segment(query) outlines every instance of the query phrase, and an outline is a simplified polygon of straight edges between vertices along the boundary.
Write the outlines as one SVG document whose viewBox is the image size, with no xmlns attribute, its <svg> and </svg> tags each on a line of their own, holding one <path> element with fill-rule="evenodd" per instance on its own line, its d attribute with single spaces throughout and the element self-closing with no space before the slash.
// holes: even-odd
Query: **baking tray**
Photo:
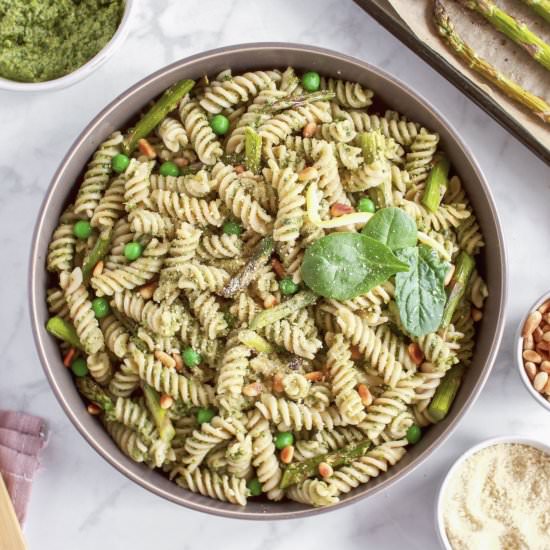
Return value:
<svg viewBox="0 0 550 550">
<path fill-rule="evenodd" d="M 435 69 L 450 82 L 473 101 L 546 163 L 550 165 L 550 150 L 534 138 L 529 131 L 515 120 L 496 102 L 468 78 L 466 74 L 456 69 L 437 53 L 420 41 L 403 21 L 387 0 L 355 0 L 353 1 L 363 9 L 410 49 Z"/>
</svg>

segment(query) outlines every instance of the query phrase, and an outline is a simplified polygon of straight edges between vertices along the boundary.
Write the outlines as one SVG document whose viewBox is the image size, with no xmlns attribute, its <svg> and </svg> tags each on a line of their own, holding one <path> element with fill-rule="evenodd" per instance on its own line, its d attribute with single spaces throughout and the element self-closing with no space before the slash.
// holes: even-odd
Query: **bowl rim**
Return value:
<svg viewBox="0 0 550 550">
<path fill-rule="evenodd" d="M 115 32 L 108 42 L 91 58 L 85 63 L 73 71 L 63 76 L 50 80 L 39 82 L 22 82 L 5 78 L 0 75 L 0 90 L 21 92 L 42 92 L 65 88 L 70 86 L 92 74 L 98 68 L 111 56 L 122 43 L 128 34 L 130 17 L 134 6 L 134 0 L 124 0 L 125 5 L 123 14 L 119 24 Z"/>
<path fill-rule="evenodd" d="M 34 230 L 28 280 L 30 316 L 33 335 L 43 369 L 57 399 L 68 418 L 92 448 L 103 458 L 129 479 L 153 493 L 175 503 L 191 509 L 225 517 L 254 520 L 298 519 L 342 508 L 388 488 L 420 466 L 429 456 L 447 440 L 473 404 L 485 385 L 495 360 L 503 333 L 505 315 L 508 299 L 508 284 L 507 253 L 500 220 L 492 192 L 477 162 L 450 122 L 424 98 L 399 79 L 379 68 L 357 58 L 325 48 L 296 43 L 276 42 L 258 42 L 226 46 L 198 53 L 172 63 L 143 78 L 120 94 L 95 116 L 73 142 L 54 173 L 41 206 Z M 184 497 L 176 497 L 140 475 L 135 474 L 126 467 L 127 459 L 120 461 L 100 445 L 79 419 L 80 414 L 70 406 L 55 380 L 54 371 L 43 345 L 44 329 L 38 323 L 39 316 L 38 311 L 36 274 L 44 268 L 38 257 L 38 236 L 41 232 L 54 190 L 62 176 L 78 145 L 112 112 L 119 108 L 122 103 L 137 90 L 169 75 L 180 67 L 198 61 L 204 61 L 223 53 L 239 51 L 244 54 L 261 50 L 298 51 L 316 55 L 327 55 L 336 61 L 340 60 L 356 66 L 363 71 L 389 81 L 424 107 L 449 133 L 455 145 L 467 159 L 483 189 L 494 224 L 501 262 L 499 267 L 501 298 L 496 315 L 496 326 L 484 366 L 484 372 L 480 377 L 474 390 L 466 398 L 461 410 L 455 414 L 437 440 L 430 444 L 421 455 L 413 460 L 392 477 L 371 489 L 369 493 L 359 492 L 332 506 L 280 512 L 253 512 L 237 507 L 233 510 L 219 509 L 188 500 Z"/>
<path fill-rule="evenodd" d="M 542 396 L 538 391 L 536 391 L 531 381 L 527 375 L 524 367 L 522 354 L 523 350 L 522 341 L 523 343 L 522 329 L 529 315 L 538 308 L 545 302 L 550 299 L 550 291 L 547 291 L 540 296 L 531 306 L 527 311 L 516 330 L 515 341 L 515 355 L 516 365 L 521 379 L 525 387 L 529 393 L 537 403 L 549 412 L 550 412 L 550 401 Z"/>
<path fill-rule="evenodd" d="M 520 435 L 502 435 L 483 440 L 468 449 L 456 458 L 446 473 L 440 485 L 435 502 L 435 520 L 439 541 L 445 550 L 454 550 L 451 545 L 446 534 L 443 518 L 443 500 L 445 491 L 452 477 L 466 460 L 483 449 L 505 443 L 515 443 L 534 447 L 546 453 L 550 458 L 550 442 L 545 442 L 531 437 Z"/>
</svg>

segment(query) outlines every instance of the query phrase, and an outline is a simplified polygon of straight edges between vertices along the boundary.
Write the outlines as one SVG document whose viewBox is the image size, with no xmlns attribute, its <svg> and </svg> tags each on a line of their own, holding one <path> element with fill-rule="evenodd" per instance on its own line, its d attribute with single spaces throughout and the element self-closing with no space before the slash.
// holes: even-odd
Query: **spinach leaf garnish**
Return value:
<svg viewBox="0 0 550 550">
<path fill-rule="evenodd" d="M 363 234 L 381 242 L 386 245 L 393 251 L 408 247 L 412 247 L 416 245 L 417 239 L 417 230 L 415 221 L 402 210 L 395 207 L 389 207 L 378 210 L 365 226 L 362 231 Z"/>
<path fill-rule="evenodd" d="M 419 337 L 437 330 L 441 324 L 446 298 L 444 283 L 445 276 L 449 268 L 449 264 L 440 260 L 436 252 L 424 245 L 405 248 L 396 253 L 397 257 L 409 265 L 409 271 L 397 273 L 395 278 L 396 294 L 396 300 L 402 325 L 411 336 Z"/>
<path fill-rule="evenodd" d="M 374 287 L 386 281 L 390 276 L 408 269 L 408 264 L 400 261 L 386 245 L 370 237 L 357 233 L 341 232 L 330 234 L 318 240 L 306 250 L 301 269 L 303 279 L 307 286 L 320 296 L 341 300 L 347 300 L 367 292 Z"/>
</svg>

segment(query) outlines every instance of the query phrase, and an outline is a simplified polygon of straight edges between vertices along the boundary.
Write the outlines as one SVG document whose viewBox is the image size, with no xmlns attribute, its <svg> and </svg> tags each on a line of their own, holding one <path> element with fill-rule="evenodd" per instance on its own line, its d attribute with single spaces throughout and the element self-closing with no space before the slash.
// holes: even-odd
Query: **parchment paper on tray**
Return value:
<svg viewBox="0 0 550 550">
<path fill-rule="evenodd" d="M 479 56 L 487 60 L 506 76 L 518 82 L 522 87 L 550 102 L 550 72 L 543 68 L 518 46 L 488 24 L 481 15 L 472 12 L 453 0 L 442 0 L 457 31 Z M 418 38 L 452 65 L 466 75 L 533 135 L 535 139 L 545 147 L 550 149 L 550 125 L 538 120 L 535 116 L 508 98 L 459 60 L 443 42 L 437 33 L 432 18 L 433 0 L 388 0 L 393 7 Z M 495 0 L 496 4 L 525 23 L 545 41 L 550 43 L 550 26 L 519 0 Z"/>
</svg>

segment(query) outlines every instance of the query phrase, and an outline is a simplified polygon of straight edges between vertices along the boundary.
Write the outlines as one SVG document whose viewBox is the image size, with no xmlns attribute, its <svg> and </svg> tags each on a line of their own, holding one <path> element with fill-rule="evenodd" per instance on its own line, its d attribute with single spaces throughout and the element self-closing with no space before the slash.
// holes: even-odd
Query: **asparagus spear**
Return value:
<svg viewBox="0 0 550 550">
<path fill-rule="evenodd" d="M 270 353 L 275 350 L 274 349 L 273 345 L 264 338 L 252 330 L 241 330 L 238 335 L 238 340 L 248 347 L 255 350 L 259 352 Z"/>
<path fill-rule="evenodd" d="M 475 52 L 456 32 L 444 7 L 439 0 L 434 1 L 434 20 L 439 33 L 460 58 L 464 61 L 474 70 L 479 73 L 496 86 L 511 98 L 525 106 L 545 122 L 550 122 L 550 105 L 541 98 L 527 91 L 514 81 L 506 77 L 488 62 L 478 56 Z"/>
<path fill-rule="evenodd" d="M 543 40 L 526 26 L 494 4 L 491 0 L 459 0 L 459 2 L 467 8 L 480 14 L 497 30 L 502 33 L 521 47 L 532 57 L 539 63 L 550 71 L 550 45 Z"/>
<path fill-rule="evenodd" d="M 438 387 L 428 407 L 428 413 L 430 417 L 434 422 L 438 422 L 444 419 L 448 413 L 458 391 L 464 371 L 463 365 L 456 365 L 448 371 Z"/>
<path fill-rule="evenodd" d="M 532 10 L 549 23 L 550 23 L 550 0 L 522 0 L 525 4 L 529 6 Z"/>
<path fill-rule="evenodd" d="M 264 310 L 257 314 L 252 320 L 249 327 L 250 329 L 255 330 L 262 328 L 292 314 L 296 311 L 305 307 L 315 302 L 319 297 L 311 291 L 303 291 L 296 294 L 288 300 L 270 309 Z"/>
<path fill-rule="evenodd" d="M 318 468 L 320 463 L 324 462 L 334 467 L 344 466 L 349 464 L 366 453 L 371 445 L 370 440 L 363 440 L 357 443 L 351 444 L 335 451 L 313 457 L 302 462 L 292 463 L 285 468 L 280 484 L 280 489 L 285 489 L 292 485 L 300 483 L 318 474 Z"/>
<path fill-rule="evenodd" d="M 98 405 L 104 412 L 107 421 L 116 421 L 114 414 L 115 405 L 109 395 L 90 377 L 86 376 L 87 377 L 80 377 L 76 379 L 76 385 L 80 393 L 88 400 Z"/>
<path fill-rule="evenodd" d="M 57 338 L 66 342 L 72 347 L 82 350 L 84 349 L 80 341 L 75 328 L 72 324 L 57 316 L 54 316 L 47 321 L 46 328 L 48 332 Z"/>
<path fill-rule="evenodd" d="M 449 325 L 456 309 L 463 297 L 470 278 L 475 266 L 475 261 L 470 255 L 463 251 L 461 251 L 456 261 L 455 268 L 449 287 L 447 301 L 443 313 L 441 327 L 445 328 Z"/>
<path fill-rule="evenodd" d="M 298 96 L 293 96 L 288 98 L 284 98 L 276 101 L 266 107 L 263 112 L 269 113 L 273 113 L 291 108 L 295 108 L 306 104 L 318 101 L 327 101 L 333 99 L 335 96 L 335 92 L 327 90 L 321 90 L 314 92 Z"/>
<path fill-rule="evenodd" d="M 91 251 L 84 260 L 82 270 L 84 285 L 88 282 L 91 276 L 93 270 L 97 263 L 106 256 L 107 253 L 111 244 L 112 230 L 108 229 L 103 231 L 100 235 Z"/>
<path fill-rule="evenodd" d="M 148 111 L 128 134 L 124 140 L 123 145 L 123 151 L 126 155 L 130 155 L 136 147 L 139 140 L 147 136 L 167 115 L 171 111 L 176 108 L 177 104 L 185 95 L 191 91 L 195 84 L 193 80 L 184 79 L 178 82 L 166 90 L 157 102 Z"/>
<path fill-rule="evenodd" d="M 168 411 L 160 406 L 160 399 L 158 394 L 154 388 L 145 383 L 143 385 L 143 390 L 146 404 L 153 418 L 161 439 L 164 442 L 168 443 L 175 437 L 175 430 L 168 415 Z"/>
<path fill-rule="evenodd" d="M 262 239 L 255 252 L 251 258 L 234 277 L 233 276 L 220 293 L 224 298 L 232 298 L 244 289 L 251 283 L 258 273 L 259 269 L 267 262 L 273 251 L 273 238 L 269 236 Z"/>
<path fill-rule="evenodd" d="M 364 132 L 359 135 L 359 142 L 363 152 L 364 160 L 366 164 L 371 164 L 380 158 L 385 142 L 384 138 L 378 130 L 374 130 L 369 132 Z"/>
<path fill-rule="evenodd" d="M 426 181 L 426 185 L 422 199 L 422 203 L 429 211 L 433 212 L 437 211 L 442 198 L 447 186 L 448 180 L 448 174 L 450 167 L 449 161 L 443 154 L 438 154 L 434 159 L 434 163 Z"/>
<path fill-rule="evenodd" d="M 76 384 L 79 391 L 86 399 L 98 405 L 104 411 L 105 421 L 110 422 L 114 422 L 119 421 L 129 428 L 137 432 L 145 443 L 149 444 L 153 443 L 152 434 L 156 434 L 152 423 L 148 420 L 144 421 L 138 417 L 137 419 L 132 415 L 128 415 L 121 419 L 117 418 L 115 411 L 115 404 L 107 392 L 90 377 L 80 377 L 76 379 Z"/>
<path fill-rule="evenodd" d="M 245 164 L 248 170 L 256 174 L 259 172 L 260 167 L 262 138 L 250 127 L 245 127 Z"/>
</svg>

